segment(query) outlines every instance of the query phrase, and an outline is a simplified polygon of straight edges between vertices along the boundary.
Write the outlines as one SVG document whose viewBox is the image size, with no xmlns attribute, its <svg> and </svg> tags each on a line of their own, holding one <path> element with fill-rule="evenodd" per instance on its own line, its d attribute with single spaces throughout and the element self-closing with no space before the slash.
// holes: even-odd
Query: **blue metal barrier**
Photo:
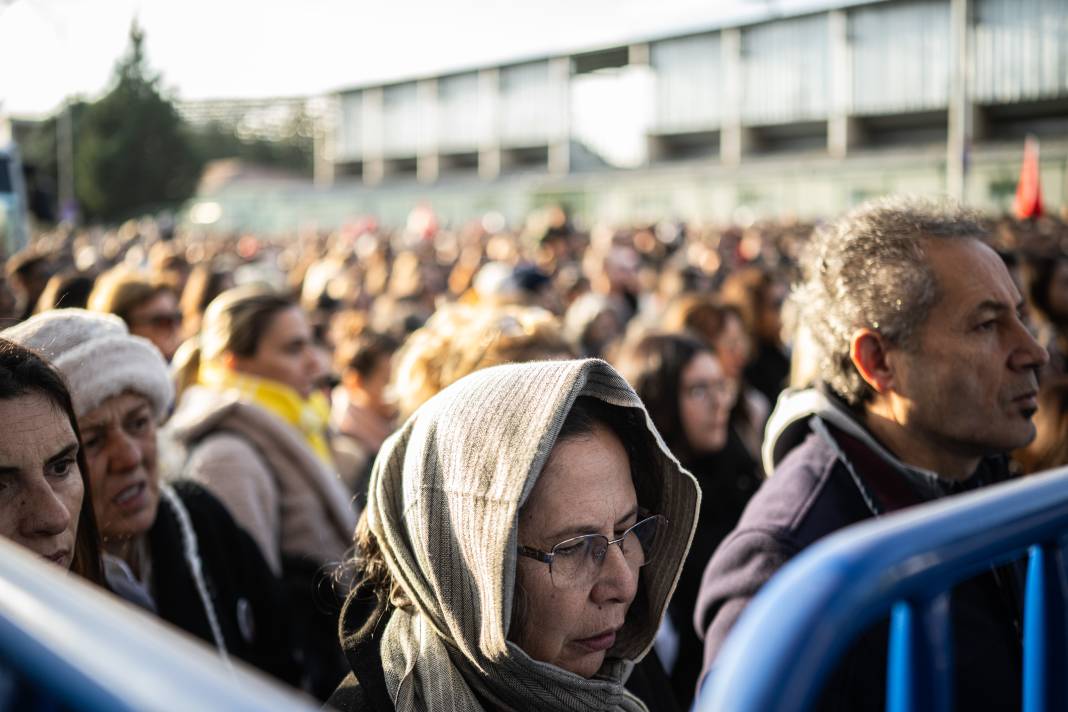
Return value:
<svg viewBox="0 0 1068 712">
<path fill-rule="evenodd" d="M 318 704 L 236 662 L 230 667 L 211 649 L 151 617 L 0 538 L 0 710 L 20 711 L 123 712 L 158 710 L 217 712 L 243 710 L 271 712 L 317 712 Z"/>
<path fill-rule="evenodd" d="M 887 687 L 887 710 L 943 712 L 952 709 L 952 644 L 947 591 L 955 584 L 993 566 L 1029 555 L 1024 617 L 1023 710 L 1030 712 L 1068 709 L 1068 579 L 1065 571 L 1064 546 L 1068 528 L 1068 468 L 917 507 L 845 529 L 813 545 L 781 570 L 749 605 L 724 645 L 694 707 L 701 712 L 803 712 L 815 702 L 826 678 L 858 635 L 889 613 L 891 621 Z"/>
</svg>

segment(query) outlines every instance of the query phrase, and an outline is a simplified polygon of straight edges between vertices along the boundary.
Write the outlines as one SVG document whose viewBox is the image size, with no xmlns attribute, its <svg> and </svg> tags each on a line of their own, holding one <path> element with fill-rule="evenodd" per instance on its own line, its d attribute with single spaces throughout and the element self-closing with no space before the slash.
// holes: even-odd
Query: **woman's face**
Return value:
<svg viewBox="0 0 1068 712">
<path fill-rule="evenodd" d="M 613 545 L 591 581 L 557 581 L 555 586 L 548 564 L 526 557 L 518 557 L 516 583 L 523 604 L 509 638 L 535 660 L 547 662 L 584 677 L 592 677 L 602 665 L 637 591 L 639 571 L 626 562 L 620 547 Z M 629 459 L 619 438 L 602 426 L 597 426 L 591 434 L 570 438 L 556 444 L 519 517 L 518 535 L 519 545 L 549 552 L 559 542 L 579 535 L 599 533 L 613 540 L 638 521 L 637 499 L 630 473 Z"/>
<path fill-rule="evenodd" d="M 43 394 L 29 394 L 0 401 L 0 421 L 5 424 L 0 443 L 0 535 L 65 568 L 69 568 L 73 557 L 79 517 L 84 491 L 82 476 L 77 463 L 78 442 L 66 414 Z"/>
<path fill-rule="evenodd" d="M 256 352 L 250 357 L 232 356 L 232 367 L 239 372 L 278 382 L 295 390 L 304 398 L 310 397 L 320 372 L 320 363 L 313 346 L 311 329 L 300 307 L 290 307 L 276 314 L 261 337 Z"/>
<path fill-rule="evenodd" d="M 176 296 L 171 291 L 161 291 L 149 300 L 131 310 L 128 319 L 128 324 L 131 334 L 144 337 L 153 343 L 160 351 L 168 362 L 172 359 L 182 340 L 182 316 L 179 310 Z"/>
<path fill-rule="evenodd" d="M 750 356 L 750 340 L 739 317 L 734 314 L 729 314 L 726 319 L 721 332 L 714 342 L 714 346 L 717 357 L 727 378 L 733 380 L 739 380 Z"/>
<path fill-rule="evenodd" d="M 375 413 L 384 418 L 392 418 L 395 414 L 395 407 L 388 396 L 387 391 L 392 375 L 392 358 L 388 355 L 383 353 L 376 361 L 370 373 L 365 376 L 358 374 L 353 371 L 349 381 L 351 385 L 350 391 L 358 392 L 360 400 Z"/>
<path fill-rule="evenodd" d="M 86 459 L 88 463 L 94 510 L 104 544 L 133 539 L 147 532 L 155 521 L 159 499 L 159 482 L 157 462 L 157 435 L 154 415 L 148 398 L 128 391 L 111 398 L 79 419 Z"/>
<path fill-rule="evenodd" d="M 728 420 L 731 403 L 731 388 L 717 359 L 710 352 L 704 351 L 695 355 L 682 371 L 680 379 L 679 400 L 680 416 L 685 437 L 692 450 L 697 453 L 717 452 L 723 448 L 727 438 Z"/>
</svg>

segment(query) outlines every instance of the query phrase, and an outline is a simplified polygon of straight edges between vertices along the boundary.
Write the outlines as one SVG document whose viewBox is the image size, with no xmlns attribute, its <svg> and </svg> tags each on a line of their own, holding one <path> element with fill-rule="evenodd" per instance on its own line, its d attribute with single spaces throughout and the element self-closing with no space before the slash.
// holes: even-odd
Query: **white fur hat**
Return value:
<svg viewBox="0 0 1068 712">
<path fill-rule="evenodd" d="M 174 397 L 174 387 L 170 379 L 167 365 L 158 349 L 148 340 L 130 334 L 123 320 L 116 316 L 72 308 L 47 311 L 0 332 L 0 336 L 37 352 L 55 366 L 67 380 L 76 414 L 79 419 L 111 397 L 131 390 L 148 398 L 158 419 L 165 417 Z"/>
</svg>

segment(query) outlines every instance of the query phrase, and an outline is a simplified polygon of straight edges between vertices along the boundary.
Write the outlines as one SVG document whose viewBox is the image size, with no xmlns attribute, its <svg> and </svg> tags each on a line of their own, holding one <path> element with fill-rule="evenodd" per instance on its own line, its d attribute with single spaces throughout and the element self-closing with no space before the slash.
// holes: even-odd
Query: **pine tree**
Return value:
<svg viewBox="0 0 1068 712">
<path fill-rule="evenodd" d="M 159 207 L 175 205 L 192 195 L 201 169 L 200 162 L 192 148 L 186 127 L 171 101 L 160 92 L 159 77 L 150 73 L 144 54 L 144 34 L 136 22 L 131 27 L 129 49 L 116 65 L 113 88 L 102 98 L 88 107 L 76 128 L 75 169 L 76 192 L 82 208 L 88 217 L 105 221 L 118 221 Z"/>
</svg>

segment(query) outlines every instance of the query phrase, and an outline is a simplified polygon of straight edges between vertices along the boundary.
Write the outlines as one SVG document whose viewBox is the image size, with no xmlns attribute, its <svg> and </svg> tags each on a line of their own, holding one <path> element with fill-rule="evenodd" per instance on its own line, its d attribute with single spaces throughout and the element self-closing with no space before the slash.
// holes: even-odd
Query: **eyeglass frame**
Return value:
<svg viewBox="0 0 1068 712">
<path fill-rule="evenodd" d="M 727 399 L 732 391 L 732 387 L 728 379 L 725 378 L 718 381 L 703 381 L 686 386 L 681 387 L 682 396 L 686 398 L 703 402 L 707 402 L 713 400 Z"/>
<path fill-rule="evenodd" d="M 553 562 L 557 554 L 555 550 L 559 547 L 570 542 L 591 537 L 602 537 L 608 542 L 605 549 L 605 560 L 607 556 L 608 548 L 614 544 L 619 546 L 621 553 L 626 557 L 622 547 L 622 543 L 628 534 L 637 527 L 653 519 L 658 520 L 657 527 L 669 525 L 669 520 L 662 514 L 653 514 L 644 517 L 628 528 L 617 539 L 611 539 L 601 534 L 585 534 L 569 538 L 557 543 L 548 552 L 538 549 L 521 545 L 517 546 L 517 553 L 549 565 L 551 577 Z M 604 559 L 601 559 L 597 566 L 603 565 Z"/>
</svg>

